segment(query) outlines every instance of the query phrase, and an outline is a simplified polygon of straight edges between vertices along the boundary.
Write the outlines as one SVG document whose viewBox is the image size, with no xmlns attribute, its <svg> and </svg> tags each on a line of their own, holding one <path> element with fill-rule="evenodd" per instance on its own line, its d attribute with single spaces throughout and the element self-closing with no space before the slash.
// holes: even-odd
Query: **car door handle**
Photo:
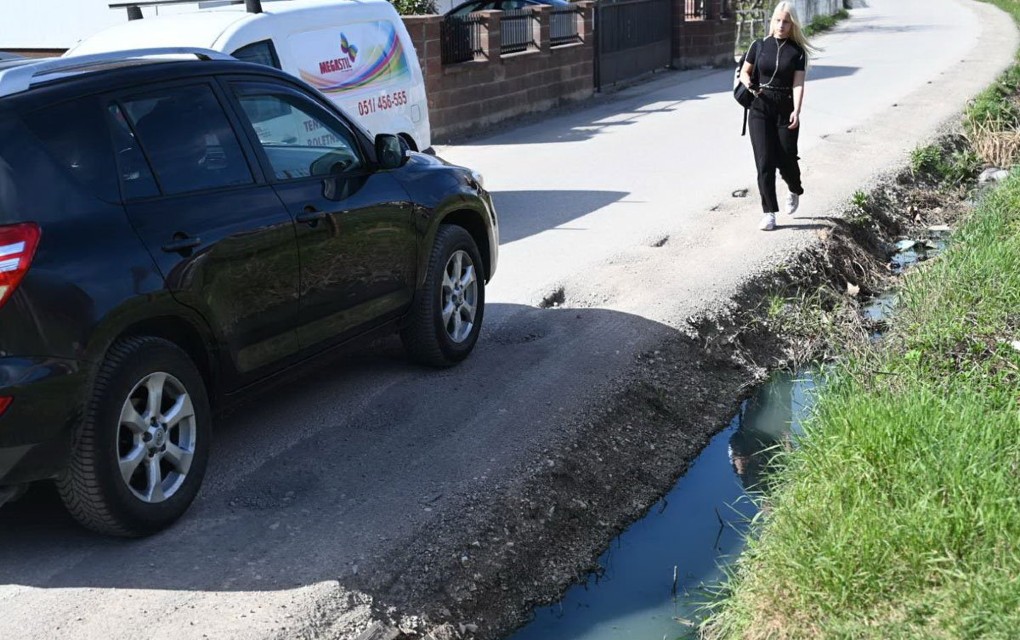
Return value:
<svg viewBox="0 0 1020 640">
<path fill-rule="evenodd" d="M 174 240 L 162 245 L 162 251 L 169 253 L 180 253 L 189 251 L 203 244 L 200 237 L 190 237 L 182 233 L 175 234 Z"/>
<path fill-rule="evenodd" d="M 303 213 L 296 216 L 297 222 L 307 224 L 314 226 L 321 220 L 327 217 L 327 212 L 319 210 L 310 205 L 304 208 Z"/>
</svg>

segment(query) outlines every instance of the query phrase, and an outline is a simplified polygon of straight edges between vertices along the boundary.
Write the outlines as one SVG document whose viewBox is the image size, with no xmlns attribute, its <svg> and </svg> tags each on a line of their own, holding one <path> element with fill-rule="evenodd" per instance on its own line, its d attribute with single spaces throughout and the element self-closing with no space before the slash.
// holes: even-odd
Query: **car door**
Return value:
<svg viewBox="0 0 1020 640">
<path fill-rule="evenodd" d="M 297 238 L 301 263 L 301 306 L 298 332 L 302 348 L 338 341 L 397 317 L 407 309 L 414 295 L 418 245 L 411 204 L 405 190 L 390 173 L 372 168 L 351 128 L 324 103 L 288 83 L 234 81 L 227 84 L 237 101 L 238 116 L 245 121 L 273 187 L 297 222 Z"/>
<path fill-rule="evenodd" d="M 112 96 L 107 105 L 113 131 L 127 215 L 160 269 L 168 289 L 178 301 L 197 310 L 205 317 L 242 378 L 298 352 L 296 328 L 299 306 L 299 265 L 294 221 L 270 185 L 266 183 L 248 145 L 242 140 L 223 105 L 223 95 L 214 81 L 174 84 Z"/>
</svg>

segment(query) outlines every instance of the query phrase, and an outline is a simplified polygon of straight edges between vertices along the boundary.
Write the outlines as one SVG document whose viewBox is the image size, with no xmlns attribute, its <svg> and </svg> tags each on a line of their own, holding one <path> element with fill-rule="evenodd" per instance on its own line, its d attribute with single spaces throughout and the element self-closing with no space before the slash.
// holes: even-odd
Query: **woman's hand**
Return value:
<svg viewBox="0 0 1020 640">
<path fill-rule="evenodd" d="M 787 129 L 793 130 L 799 128 L 799 113 L 795 111 L 790 114 L 790 123 Z"/>
</svg>

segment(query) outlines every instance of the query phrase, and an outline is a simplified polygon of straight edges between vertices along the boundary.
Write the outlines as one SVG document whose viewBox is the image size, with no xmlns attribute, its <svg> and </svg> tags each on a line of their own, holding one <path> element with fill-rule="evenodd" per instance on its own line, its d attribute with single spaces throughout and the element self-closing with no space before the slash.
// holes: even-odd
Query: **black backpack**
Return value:
<svg viewBox="0 0 1020 640">
<path fill-rule="evenodd" d="M 751 47 L 745 51 L 740 58 L 736 67 L 733 92 L 735 100 L 744 108 L 742 134 L 746 136 L 748 111 L 756 96 L 740 82 L 740 73 L 746 61 L 747 55 Z M 757 77 L 757 64 L 752 74 Z M 762 41 L 756 40 L 751 46 Z M 754 82 L 754 77 L 752 77 L 752 85 Z"/>
</svg>

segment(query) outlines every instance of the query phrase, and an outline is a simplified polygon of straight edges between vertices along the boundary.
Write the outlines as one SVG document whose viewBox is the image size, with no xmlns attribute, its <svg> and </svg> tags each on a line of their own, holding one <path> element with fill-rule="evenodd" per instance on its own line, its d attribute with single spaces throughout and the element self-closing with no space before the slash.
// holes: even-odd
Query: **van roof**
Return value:
<svg viewBox="0 0 1020 640">
<path fill-rule="evenodd" d="M 212 47 L 227 31 L 235 31 L 245 23 L 265 20 L 275 16 L 288 16 L 300 19 L 302 13 L 314 14 L 325 8 L 343 6 L 371 8 L 383 6 L 392 12 L 392 5 L 386 0 L 269 0 L 263 2 L 263 14 L 246 13 L 244 5 L 229 5 L 145 18 L 141 20 L 128 21 L 104 30 L 83 40 L 65 54 L 70 56 L 118 50 L 165 46 Z"/>
</svg>

